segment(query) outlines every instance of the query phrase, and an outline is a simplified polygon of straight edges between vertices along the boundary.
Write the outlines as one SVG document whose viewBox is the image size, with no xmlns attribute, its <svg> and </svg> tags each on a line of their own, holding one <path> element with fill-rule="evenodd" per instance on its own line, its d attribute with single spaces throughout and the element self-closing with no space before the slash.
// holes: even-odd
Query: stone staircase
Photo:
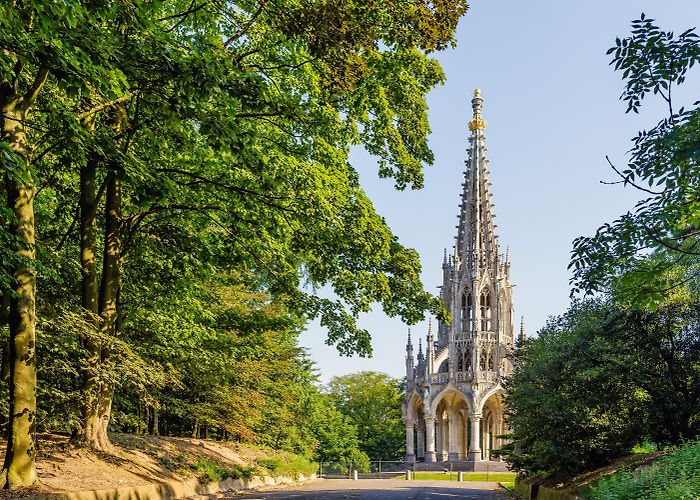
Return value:
<svg viewBox="0 0 700 500">
<path fill-rule="evenodd" d="M 418 471 L 440 471 L 438 472 L 449 471 L 490 472 L 508 472 L 507 463 L 503 462 L 482 460 L 480 461 L 472 461 L 460 460 L 458 461 L 428 462 L 416 462 L 413 470 Z"/>
</svg>

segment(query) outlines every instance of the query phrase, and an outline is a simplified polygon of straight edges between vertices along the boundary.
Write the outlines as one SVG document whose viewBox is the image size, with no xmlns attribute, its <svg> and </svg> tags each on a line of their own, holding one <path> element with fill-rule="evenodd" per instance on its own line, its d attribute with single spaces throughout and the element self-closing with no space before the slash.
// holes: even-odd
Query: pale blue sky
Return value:
<svg viewBox="0 0 700 500">
<path fill-rule="evenodd" d="M 476 87 L 482 90 L 491 173 L 500 244 L 510 248 L 517 318 L 524 314 L 527 334 L 534 335 L 550 315 L 562 313 L 569 303 L 569 291 L 567 266 L 573 238 L 591 234 L 603 223 L 632 208 L 638 194 L 622 187 L 601 185 L 599 180 L 615 180 L 604 155 L 622 165 L 632 137 L 641 129 L 653 126 L 665 110 L 653 97 L 640 115 L 625 114 L 626 105 L 618 100 L 623 88 L 619 73 L 614 72 L 605 53 L 617 37 L 629 33 L 631 20 L 643 12 L 657 20 L 662 28 L 679 32 L 700 24 L 700 2 L 696 0 L 635 1 L 619 0 L 576 2 L 569 1 L 473 0 L 458 29 L 458 47 L 438 55 L 448 81 L 429 95 L 431 134 L 430 143 L 437 159 L 425 172 L 425 186 L 422 191 L 393 192 L 391 181 L 378 179 L 374 161 L 362 152 L 352 155 L 363 185 L 376 207 L 405 245 L 418 249 L 423 263 L 422 279 L 427 289 L 435 292 L 440 283 L 443 248 L 453 246 L 467 142 L 471 94 Z M 324 345 L 326 331 L 314 323 L 300 339 L 318 365 L 323 382 L 336 375 L 365 370 L 376 370 L 403 377 L 407 325 L 378 311 L 365 316 L 359 323 L 373 334 L 374 357 L 370 359 L 340 357 L 334 349 Z M 700 70 L 696 69 L 675 97 L 680 106 L 700 99 Z M 415 337 L 425 335 L 427 322 L 411 327 Z"/>
</svg>

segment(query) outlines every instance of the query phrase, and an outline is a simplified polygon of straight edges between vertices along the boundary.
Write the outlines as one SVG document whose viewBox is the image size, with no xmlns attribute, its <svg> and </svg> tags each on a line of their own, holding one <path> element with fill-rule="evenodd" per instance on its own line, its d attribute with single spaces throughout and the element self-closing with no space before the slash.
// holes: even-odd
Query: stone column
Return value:
<svg viewBox="0 0 700 500">
<path fill-rule="evenodd" d="M 436 418 L 433 416 L 426 416 L 424 417 L 426 433 L 426 437 L 425 462 L 436 462 L 435 443 L 435 424 Z"/>
<path fill-rule="evenodd" d="M 425 457 L 425 423 L 419 420 L 417 424 L 417 432 L 416 455 L 417 460 Z"/>
<path fill-rule="evenodd" d="M 444 412 L 439 419 L 440 439 L 439 441 L 440 445 L 438 456 L 438 461 L 446 461 L 448 458 L 447 449 L 449 437 L 449 432 L 448 421 L 445 417 Z"/>
<path fill-rule="evenodd" d="M 411 463 L 415 462 L 414 437 L 414 422 L 410 421 L 406 421 L 406 450 L 405 463 Z"/>
<path fill-rule="evenodd" d="M 458 425 L 457 426 L 458 418 L 458 412 L 455 410 L 451 410 L 449 413 L 449 451 L 448 460 L 455 461 L 459 460 Z"/>
<path fill-rule="evenodd" d="M 481 460 L 481 441 L 480 424 L 482 416 L 481 414 L 473 414 L 469 416 L 471 423 L 471 442 L 468 455 L 468 460 L 473 461 L 477 461 Z"/>
</svg>

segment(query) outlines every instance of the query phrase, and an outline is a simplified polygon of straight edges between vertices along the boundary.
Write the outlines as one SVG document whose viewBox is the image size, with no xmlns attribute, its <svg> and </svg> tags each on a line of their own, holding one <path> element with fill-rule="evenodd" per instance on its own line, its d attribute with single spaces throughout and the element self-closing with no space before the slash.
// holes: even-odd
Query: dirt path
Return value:
<svg viewBox="0 0 700 500">
<path fill-rule="evenodd" d="M 355 481 L 343 479 L 336 480 L 321 480 L 310 482 L 304 484 L 266 491 L 250 492 L 241 494 L 223 493 L 198 498 L 203 499 L 230 498 L 241 498 L 250 500 L 265 499 L 347 499 L 392 500 L 406 499 L 417 500 L 447 500 L 454 498 L 473 500 L 504 500 L 508 498 L 497 483 L 487 482 L 425 481 L 424 480 L 406 481 L 393 479 L 379 480 L 361 480 Z"/>
</svg>

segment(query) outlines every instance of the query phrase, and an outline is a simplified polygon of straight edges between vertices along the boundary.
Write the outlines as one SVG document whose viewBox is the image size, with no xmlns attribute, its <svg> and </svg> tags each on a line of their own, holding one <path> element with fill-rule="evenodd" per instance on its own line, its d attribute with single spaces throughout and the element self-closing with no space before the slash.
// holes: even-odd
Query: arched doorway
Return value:
<svg viewBox="0 0 700 500">
<path fill-rule="evenodd" d="M 482 459 L 487 460 L 491 459 L 492 452 L 499 449 L 506 443 L 502 436 L 505 431 L 503 404 L 503 391 L 499 389 L 490 395 L 484 402 L 482 412 L 482 434 L 481 439 Z"/>
<path fill-rule="evenodd" d="M 434 431 L 436 461 L 453 461 L 466 459 L 468 448 L 468 423 L 469 407 L 466 397 L 459 391 L 452 389 L 439 395 L 435 405 L 435 433 Z"/>
</svg>

